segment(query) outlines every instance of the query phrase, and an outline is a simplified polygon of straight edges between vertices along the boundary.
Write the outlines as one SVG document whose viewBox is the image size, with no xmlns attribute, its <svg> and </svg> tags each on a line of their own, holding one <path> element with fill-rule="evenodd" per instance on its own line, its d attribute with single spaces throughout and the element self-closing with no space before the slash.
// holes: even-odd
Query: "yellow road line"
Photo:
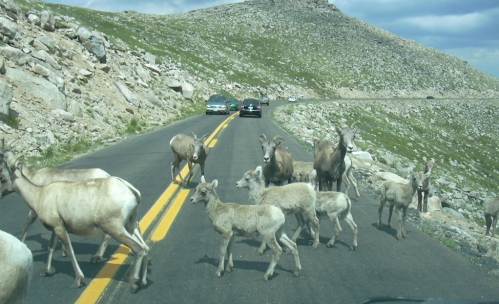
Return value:
<svg viewBox="0 0 499 304">
<path fill-rule="evenodd" d="M 209 143 L 208 147 L 210 148 L 214 148 L 218 141 L 218 140 L 219 139 L 215 138 Z"/>
<path fill-rule="evenodd" d="M 190 190 L 182 189 L 177 196 L 174 201 L 167 210 L 165 215 L 152 234 L 151 239 L 154 242 L 158 242 L 164 239 L 169 231 L 174 221 L 188 197 L 190 193 Z"/>
<path fill-rule="evenodd" d="M 129 255 L 130 251 L 126 246 L 120 245 L 119 247 L 95 277 L 84 290 L 75 303 L 80 304 L 88 304 L 97 303 L 102 297 L 106 289 L 112 281 L 119 269 L 126 261 Z M 179 185 L 171 182 L 169 185 L 140 221 L 139 226 L 143 234 L 147 231 L 150 226 L 179 189 Z M 173 209 L 172 214 L 168 212 L 163 219 L 170 218 L 171 222 L 165 230 L 163 238 L 166 237 L 171 225 L 178 214 L 186 199 L 190 190 L 181 190 L 175 201 L 173 206 L 168 211 Z M 221 123 L 204 142 L 209 146 L 211 141 L 215 139 L 215 145 L 217 140 L 214 138 L 222 131 L 222 126 L 227 124 L 236 117 L 237 111 Z M 188 166 L 186 164 L 180 172 L 183 178 L 186 178 L 189 172 Z M 183 201 L 178 200 L 181 194 L 186 196 Z M 180 180 L 178 174 L 174 180 Z M 159 224 L 167 225 L 162 223 Z"/>
</svg>

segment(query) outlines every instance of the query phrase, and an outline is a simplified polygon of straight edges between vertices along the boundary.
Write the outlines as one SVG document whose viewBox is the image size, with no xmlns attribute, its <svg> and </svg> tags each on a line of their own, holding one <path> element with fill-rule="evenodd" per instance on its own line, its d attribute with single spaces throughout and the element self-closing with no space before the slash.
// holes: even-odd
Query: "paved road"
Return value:
<svg viewBox="0 0 499 304">
<path fill-rule="evenodd" d="M 263 281 L 263 274 L 268 264 L 269 254 L 260 257 L 256 252 L 257 242 L 246 238 L 238 238 L 233 246 L 235 270 L 220 279 L 215 276 L 220 238 L 213 230 L 203 206 L 186 203 L 180 212 L 165 239 L 153 245 L 151 252 L 152 263 L 151 284 L 136 294 L 129 294 L 124 265 L 101 299 L 101 303 L 341 303 L 359 303 L 368 297 L 379 296 L 440 297 L 454 299 L 499 300 L 499 280 L 485 275 L 462 257 L 419 232 L 409 228 L 409 238 L 404 241 L 395 241 L 392 231 L 381 231 L 372 226 L 376 219 L 376 201 L 372 193 L 365 193 L 354 203 L 353 214 L 359 227 L 359 249 L 355 253 L 349 250 L 351 235 L 346 226 L 340 242 L 335 248 L 329 249 L 324 246 L 332 231 L 330 223 L 325 219 L 321 223 L 322 245 L 315 250 L 305 241 L 298 242 L 303 269 L 299 278 L 292 275 L 293 263 L 291 255 L 283 255 L 277 269 L 278 275 L 271 281 Z M 102 167 L 114 175 L 126 178 L 142 191 L 143 197 L 140 214 L 144 214 L 170 182 L 168 166 L 171 157 L 167 146 L 168 138 L 180 131 L 209 132 L 226 118 L 222 116 L 204 116 L 194 118 L 159 131 L 131 139 L 71 163 L 71 167 L 90 166 Z M 262 133 L 283 136 L 293 156 L 299 160 L 311 160 L 311 153 L 284 132 L 270 120 L 270 109 L 265 109 L 264 118 L 236 118 L 222 132 L 215 147 L 210 151 L 206 169 L 207 180 L 219 179 L 219 194 L 222 200 L 240 202 L 247 201 L 247 192 L 235 188 L 235 183 L 245 170 L 256 167 L 261 162 L 262 154 L 257 138 Z M 55 264 L 58 273 L 48 279 L 35 276 L 28 303 L 73 303 L 82 291 L 71 288 L 73 273 L 69 260 L 58 255 Z M 17 235 L 27 209 L 18 197 L 12 196 L 1 201 L 0 228 Z M 96 241 L 74 238 L 80 263 L 87 277 L 92 278 L 102 265 L 89 264 L 90 255 L 97 249 Z M 32 230 L 28 245 L 35 252 L 35 271 L 40 272 L 46 257 L 45 245 L 48 234 L 42 227 L 38 226 Z M 286 225 L 294 227 L 294 220 L 289 220 Z"/>
</svg>

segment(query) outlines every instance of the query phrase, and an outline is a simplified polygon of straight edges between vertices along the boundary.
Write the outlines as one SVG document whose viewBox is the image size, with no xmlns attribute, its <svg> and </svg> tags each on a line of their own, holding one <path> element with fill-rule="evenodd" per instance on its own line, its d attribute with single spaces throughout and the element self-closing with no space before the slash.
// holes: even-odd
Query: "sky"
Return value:
<svg viewBox="0 0 499 304">
<path fill-rule="evenodd" d="M 382 28 L 406 39 L 414 40 L 426 46 L 438 49 L 446 53 L 454 55 L 468 62 L 480 70 L 499 78 L 499 0 L 328 0 L 347 15 L 352 16 Z M 120 0 L 47 0 L 51 2 L 61 3 L 108 11 L 116 11 L 131 10 L 147 13 L 165 14 L 185 12 L 191 10 L 240 1 L 236 0 Z"/>
</svg>

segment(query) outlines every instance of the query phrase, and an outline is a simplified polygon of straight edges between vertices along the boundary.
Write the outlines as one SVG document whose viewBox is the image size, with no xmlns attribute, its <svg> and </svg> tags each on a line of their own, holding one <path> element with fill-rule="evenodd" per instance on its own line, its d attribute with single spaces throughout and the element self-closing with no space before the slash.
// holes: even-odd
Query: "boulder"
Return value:
<svg viewBox="0 0 499 304">
<path fill-rule="evenodd" d="M 0 16 L 0 34 L 5 37 L 9 40 L 14 39 L 18 31 L 18 28 L 16 23 L 3 16 Z"/>
<path fill-rule="evenodd" d="M 107 56 L 104 38 L 99 34 L 95 32 L 91 32 L 84 27 L 80 27 L 77 32 L 79 40 L 86 49 L 91 53 L 96 56 L 98 60 L 102 63 L 106 63 L 107 59 L 106 58 Z"/>
<path fill-rule="evenodd" d="M 22 95 L 24 99 L 34 99 L 43 102 L 48 106 L 55 109 L 58 108 L 63 110 L 66 106 L 66 102 L 65 95 L 59 90 L 57 86 L 44 78 L 35 76 L 29 72 L 18 69 L 13 69 L 7 68 L 6 78 L 12 83 L 16 84 L 17 95 Z"/>
<path fill-rule="evenodd" d="M 194 88 L 190 83 L 186 82 L 185 81 L 182 85 L 182 94 L 184 98 L 188 99 L 192 99 L 193 94 L 194 92 Z"/>
<path fill-rule="evenodd" d="M 401 177 L 400 176 L 390 172 L 380 171 L 375 173 L 375 176 L 383 181 L 387 181 L 400 183 L 407 184 L 409 181 Z"/>
<path fill-rule="evenodd" d="M 3 78 L 0 78 L 0 114 L 8 116 L 10 113 L 10 105 L 12 101 L 13 96 L 13 92 L 11 87 L 8 84 Z"/>
<path fill-rule="evenodd" d="M 75 121 L 74 115 L 71 113 L 61 109 L 55 109 L 51 111 L 51 114 L 60 119 L 71 122 Z"/>
<path fill-rule="evenodd" d="M 442 200 L 440 197 L 436 196 L 431 196 L 433 197 L 429 197 L 428 202 L 428 210 L 429 212 L 440 211 L 442 210 Z"/>
<path fill-rule="evenodd" d="M 131 91 L 130 91 L 126 85 L 120 82 L 116 81 L 115 84 L 115 85 L 118 90 L 128 102 L 134 105 L 139 105 L 139 101 L 136 95 Z"/>
<path fill-rule="evenodd" d="M 57 49 L 57 45 L 56 41 L 52 38 L 48 36 L 41 36 L 34 40 L 39 42 L 43 45 L 48 49 L 50 53 L 54 53 Z"/>
<path fill-rule="evenodd" d="M 5 12 L 8 16 L 14 20 L 17 20 L 21 14 L 21 11 L 18 5 L 12 0 L 0 0 L 0 6 L 1 10 Z"/>
<path fill-rule="evenodd" d="M 49 54 L 45 51 L 43 50 L 39 50 L 34 52 L 31 55 L 35 58 L 42 61 L 47 63 L 48 64 L 53 68 L 60 71 L 61 67 L 57 61 Z"/>
<path fill-rule="evenodd" d="M 352 155 L 353 156 L 359 160 L 364 161 L 373 161 L 372 155 L 369 152 L 365 151 L 356 151 L 351 153 Z"/>
<path fill-rule="evenodd" d="M 41 21 L 39 17 L 36 14 L 30 13 L 27 18 L 29 23 L 36 25 L 40 25 L 40 21 Z"/>
<path fill-rule="evenodd" d="M 155 65 L 156 63 L 156 56 L 147 52 L 143 55 L 143 58 L 147 63 L 151 65 Z"/>
<path fill-rule="evenodd" d="M 50 11 L 46 10 L 45 10 L 41 12 L 40 23 L 41 28 L 48 31 L 55 31 L 55 17 Z"/>
</svg>

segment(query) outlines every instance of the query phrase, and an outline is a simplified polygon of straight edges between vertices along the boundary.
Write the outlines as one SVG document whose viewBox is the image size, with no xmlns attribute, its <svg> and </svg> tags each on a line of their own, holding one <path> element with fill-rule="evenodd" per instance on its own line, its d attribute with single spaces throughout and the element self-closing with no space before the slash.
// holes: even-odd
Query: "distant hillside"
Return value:
<svg viewBox="0 0 499 304">
<path fill-rule="evenodd" d="M 287 94 L 301 94 L 313 96 L 398 96 L 412 97 L 432 95 L 461 96 L 499 96 L 499 80 L 478 71 L 464 61 L 401 38 L 343 14 L 333 5 L 321 0 L 256 0 L 193 11 L 185 14 L 164 16 L 133 13 L 107 13 L 66 6 L 43 4 L 58 13 L 74 17 L 80 22 L 105 33 L 113 39 L 119 38 L 128 44 L 171 59 L 182 64 L 184 68 L 213 84 L 228 89 L 246 87 L 264 93 Z M 31 2 L 30 6 L 42 6 Z"/>
</svg>

